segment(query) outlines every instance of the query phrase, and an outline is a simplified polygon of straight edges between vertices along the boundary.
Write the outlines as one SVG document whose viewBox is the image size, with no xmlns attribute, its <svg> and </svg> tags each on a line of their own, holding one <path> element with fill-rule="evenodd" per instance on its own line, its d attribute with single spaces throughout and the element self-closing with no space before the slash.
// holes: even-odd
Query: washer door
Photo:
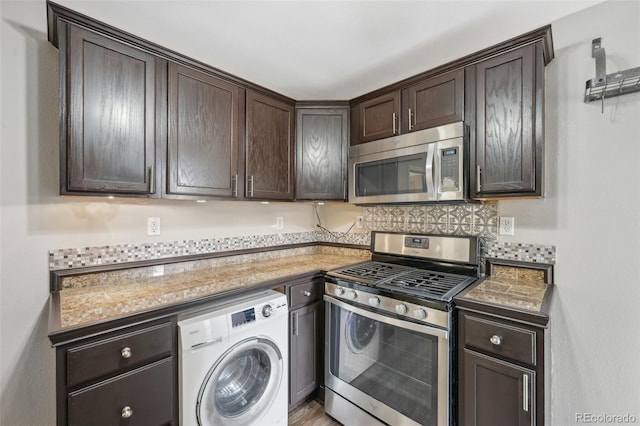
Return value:
<svg viewBox="0 0 640 426">
<path fill-rule="evenodd" d="M 378 328 L 378 322 L 369 318 L 356 314 L 352 312 L 348 312 L 345 324 L 345 335 L 347 346 L 352 353 L 359 354 L 364 352 L 373 340 Z"/>
<path fill-rule="evenodd" d="M 196 409 L 197 420 L 199 426 L 220 425 L 244 425 L 255 424 L 271 406 L 282 383 L 284 368 L 282 355 L 279 349 L 273 341 L 263 338 L 253 337 L 239 342 L 226 351 L 211 368 L 207 374 L 198 394 Z"/>
</svg>

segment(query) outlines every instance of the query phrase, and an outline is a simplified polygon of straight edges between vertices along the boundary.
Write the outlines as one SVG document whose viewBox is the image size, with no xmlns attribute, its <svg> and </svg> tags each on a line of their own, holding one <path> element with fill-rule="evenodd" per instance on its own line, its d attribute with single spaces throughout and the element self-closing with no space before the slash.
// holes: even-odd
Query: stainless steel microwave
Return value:
<svg viewBox="0 0 640 426">
<path fill-rule="evenodd" d="M 371 142 L 352 146 L 349 151 L 349 202 L 355 204 L 410 203 L 463 200 L 468 197 L 467 184 L 468 180 L 465 165 L 465 126 L 462 121 L 432 128 Z"/>
</svg>

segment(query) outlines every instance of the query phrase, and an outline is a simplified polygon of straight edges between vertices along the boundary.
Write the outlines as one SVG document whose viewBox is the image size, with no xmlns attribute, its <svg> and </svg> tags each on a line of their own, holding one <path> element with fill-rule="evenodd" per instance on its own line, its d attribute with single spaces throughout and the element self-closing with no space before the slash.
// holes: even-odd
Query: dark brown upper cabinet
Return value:
<svg viewBox="0 0 640 426">
<path fill-rule="evenodd" d="M 247 111 L 246 116 L 246 185 L 245 194 L 246 198 L 285 200 L 293 200 L 294 194 L 294 126 L 295 110 L 294 106 L 273 98 L 248 90 L 246 94 Z"/>
<path fill-rule="evenodd" d="M 472 132 L 470 163 L 471 197 L 479 199 L 514 197 L 542 197 L 544 118 L 544 64 L 542 43 L 538 42 L 502 54 L 483 61 L 468 69 L 475 88 L 470 94 L 476 100 L 470 99 L 475 105 L 475 114 L 466 122 L 475 128 Z"/>
<path fill-rule="evenodd" d="M 132 194 L 147 196 L 156 196 L 155 182 L 157 173 L 156 152 L 156 117 L 157 83 L 162 76 L 163 61 L 148 53 L 126 44 L 71 24 L 59 25 L 60 76 L 61 146 L 61 194 L 85 193 Z"/>
<path fill-rule="evenodd" d="M 237 86 L 220 79 L 208 73 L 170 62 L 168 78 L 168 141 L 166 173 L 167 177 L 167 193 L 203 197 L 238 197 L 238 149 L 242 141 L 239 136 L 241 132 L 239 125 L 240 105 L 244 106 L 244 91 Z"/>
<path fill-rule="evenodd" d="M 344 200 L 346 196 L 346 178 L 347 156 L 349 133 L 349 110 L 347 106 L 338 108 L 296 108 L 296 199 L 303 200 Z"/>
<path fill-rule="evenodd" d="M 351 145 L 368 142 L 400 134 L 424 129 L 463 120 L 464 108 L 464 72 L 461 68 L 421 80 L 400 90 L 393 90 L 354 105 L 352 111 L 352 128 Z"/>
<path fill-rule="evenodd" d="M 461 68 L 423 81 L 410 86 L 402 91 L 402 110 L 404 118 L 401 125 L 403 133 L 430 128 L 463 120 L 464 104 L 464 72 Z"/>
<path fill-rule="evenodd" d="M 386 93 L 358 104 L 353 107 L 352 112 L 352 132 L 351 145 L 354 145 L 393 136 L 400 133 L 400 90 Z"/>
</svg>

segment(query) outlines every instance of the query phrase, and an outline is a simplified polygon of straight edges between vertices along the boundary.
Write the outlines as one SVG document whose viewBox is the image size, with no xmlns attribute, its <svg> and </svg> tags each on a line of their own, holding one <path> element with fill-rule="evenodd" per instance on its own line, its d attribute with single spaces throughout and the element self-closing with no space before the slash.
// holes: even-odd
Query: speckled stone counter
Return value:
<svg viewBox="0 0 640 426">
<path fill-rule="evenodd" d="M 300 248 L 209 259 L 64 277 L 57 295 L 59 313 L 59 329 L 50 329 L 50 333 L 71 328 L 76 328 L 159 308 L 217 295 L 244 288 L 258 287 L 262 284 L 288 280 L 302 275 L 320 272 L 364 261 L 370 258 L 370 251 L 326 246 L 314 246 Z"/>
<path fill-rule="evenodd" d="M 459 306 L 474 309 L 492 309 L 494 313 L 509 316 L 516 316 L 523 320 L 546 325 L 549 319 L 549 305 L 554 286 L 543 281 L 542 271 L 523 268 L 501 266 L 495 268 L 493 275 L 484 279 L 473 285 L 461 293 L 454 299 Z"/>
</svg>

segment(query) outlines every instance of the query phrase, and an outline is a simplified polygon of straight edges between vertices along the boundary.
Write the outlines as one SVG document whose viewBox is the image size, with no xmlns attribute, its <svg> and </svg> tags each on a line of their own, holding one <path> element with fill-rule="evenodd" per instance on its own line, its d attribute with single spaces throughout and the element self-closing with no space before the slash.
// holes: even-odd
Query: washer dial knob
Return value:
<svg viewBox="0 0 640 426">
<path fill-rule="evenodd" d="M 273 312 L 273 307 L 270 305 L 268 304 L 264 306 L 262 310 L 263 317 L 267 318 L 271 316 Z"/>
<path fill-rule="evenodd" d="M 402 303 L 395 305 L 395 309 L 396 313 L 401 314 L 399 315 L 404 315 L 408 312 L 408 308 L 406 304 Z"/>
<path fill-rule="evenodd" d="M 428 314 L 426 310 L 421 308 L 418 308 L 413 311 L 413 316 L 417 319 L 423 319 L 427 318 Z"/>
<path fill-rule="evenodd" d="M 368 299 L 368 302 L 370 306 L 375 307 L 379 306 L 381 302 L 379 298 L 377 296 L 373 296 Z"/>
</svg>

